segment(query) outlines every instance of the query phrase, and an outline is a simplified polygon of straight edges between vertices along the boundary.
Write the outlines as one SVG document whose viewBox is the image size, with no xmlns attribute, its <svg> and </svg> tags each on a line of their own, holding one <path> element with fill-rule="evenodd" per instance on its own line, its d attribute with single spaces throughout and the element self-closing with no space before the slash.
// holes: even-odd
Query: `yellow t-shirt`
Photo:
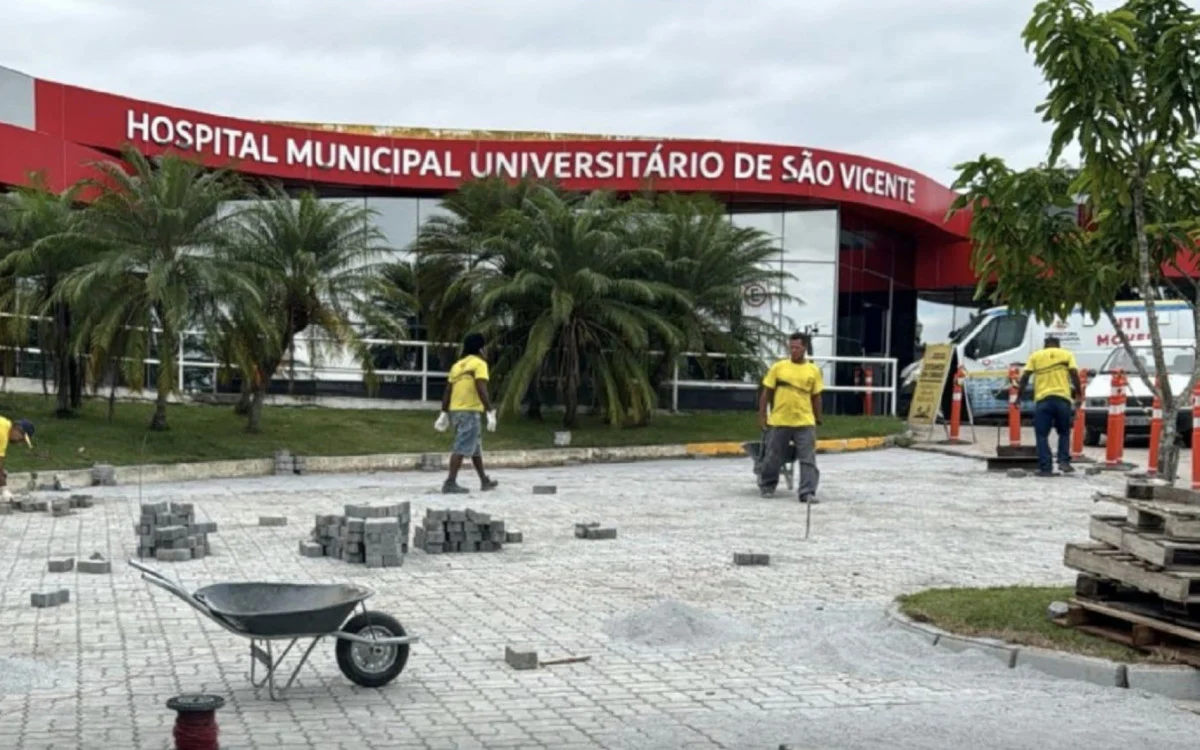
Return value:
<svg viewBox="0 0 1200 750">
<path fill-rule="evenodd" d="M 455 362 L 449 371 L 448 384 L 451 389 L 449 411 L 473 411 L 482 412 L 484 408 L 476 389 L 476 380 L 489 380 L 489 373 L 486 361 L 475 355 L 469 355 Z"/>
<path fill-rule="evenodd" d="M 768 419 L 768 426 L 806 427 L 814 426 L 816 421 L 810 398 L 823 392 L 823 378 L 820 368 L 811 362 L 796 363 L 788 359 L 777 361 L 769 370 L 762 380 L 763 386 L 774 390 L 774 400 Z"/>
<path fill-rule="evenodd" d="M 1031 354 L 1025 366 L 1025 372 L 1032 374 L 1034 383 L 1034 401 L 1040 401 L 1053 395 L 1071 401 L 1072 387 L 1069 371 L 1077 368 L 1076 360 L 1071 352 L 1061 348 L 1052 347 L 1042 349 Z"/>
<path fill-rule="evenodd" d="M 9 438 L 12 425 L 12 421 L 0 416 L 0 458 L 6 457 L 7 448 L 9 443 Z"/>
</svg>

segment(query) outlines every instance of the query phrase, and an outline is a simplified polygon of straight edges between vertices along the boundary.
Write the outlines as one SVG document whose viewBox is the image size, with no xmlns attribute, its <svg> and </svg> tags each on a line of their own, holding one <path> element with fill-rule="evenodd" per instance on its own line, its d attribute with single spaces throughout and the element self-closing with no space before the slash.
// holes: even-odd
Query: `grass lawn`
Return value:
<svg viewBox="0 0 1200 750">
<path fill-rule="evenodd" d="M 928 623 L 956 634 L 997 638 L 1011 643 L 1059 650 L 1123 662 L 1150 662 L 1163 660 L 1151 654 L 1144 654 L 1116 643 L 1057 625 L 1046 617 L 1047 606 L 1054 601 L 1066 601 L 1074 595 L 1074 588 L 1013 586 L 1012 587 L 931 589 L 897 598 L 902 612 L 914 620 Z"/>
<path fill-rule="evenodd" d="M 152 434 L 146 430 L 153 409 L 150 403 L 118 403 L 113 423 L 106 421 L 107 405 L 103 399 L 86 401 L 79 418 L 64 420 L 54 418 L 54 398 L 38 395 L 0 394 L 0 416 L 31 419 L 37 428 L 32 452 L 21 446 L 11 446 L 6 467 L 10 472 L 87 468 L 95 463 L 128 464 L 189 462 L 269 457 L 279 448 L 306 455 L 348 455 L 444 451 L 450 447 L 451 435 L 433 431 L 436 411 L 350 410 L 265 406 L 261 433 L 253 436 L 244 432 L 245 421 L 228 406 L 171 405 L 168 410 L 169 432 Z M 651 445 L 693 442 L 756 440 L 759 434 L 754 412 L 708 412 L 689 415 L 656 416 L 649 427 L 632 429 L 613 429 L 585 416 L 572 435 L 572 447 Z M 552 414 L 542 423 L 502 417 L 496 433 L 484 433 L 485 450 L 553 448 L 553 432 L 561 428 L 561 419 Z M 847 438 L 891 435 L 903 432 L 905 423 L 895 418 L 829 417 L 819 432 L 821 438 Z"/>
</svg>

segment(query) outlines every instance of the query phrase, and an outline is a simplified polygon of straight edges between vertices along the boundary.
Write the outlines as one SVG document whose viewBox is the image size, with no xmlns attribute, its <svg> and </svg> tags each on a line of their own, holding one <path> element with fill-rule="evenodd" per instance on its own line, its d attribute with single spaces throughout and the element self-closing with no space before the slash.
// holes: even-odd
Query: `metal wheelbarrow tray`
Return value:
<svg viewBox="0 0 1200 750">
<path fill-rule="evenodd" d="M 141 572 L 144 580 L 176 596 L 203 615 L 235 635 L 250 639 L 251 681 L 255 688 L 267 687 L 271 700 L 278 700 L 293 683 L 319 641 L 326 637 L 336 638 L 335 653 L 340 671 L 353 682 L 364 687 L 381 687 L 393 681 L 403 670 L 407 662 L 410 645 L 420 638 L 408 635 L 398 621 L 385 613 L 367 610 L 364 601 L 375 593 L 371 589 L 353 584 L 296 584 L 257 582 L 215 584 L 190 593 L 154 569 L 135 560 L 129 560 L 130 565 Z M 307 637 L 312 640 L 286 683 L 278 687 L 275 677 L 281 663 L 297 642 Z M 290 641 L 276 658 L 273 643 Z M 260 667 L 266 673 L 261 679 L 257 674 Z M 356 607 L 363 611 L 350 618 Z"/>
</svg>

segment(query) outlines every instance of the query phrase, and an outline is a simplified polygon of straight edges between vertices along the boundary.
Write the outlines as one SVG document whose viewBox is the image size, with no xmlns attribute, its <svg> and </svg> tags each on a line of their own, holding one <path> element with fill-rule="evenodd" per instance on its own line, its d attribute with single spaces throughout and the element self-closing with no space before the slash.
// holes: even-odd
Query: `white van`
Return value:
<svg viewBox="0 0 1200 750">
<path fill-rule="evenodd" d="M 994 307 L 983 311 L 951 334 L 958 361 L 967 371 L 965 390 L 973 416 L 986 416 L 1007 413 L 1007 400 L 996 398 L 996 391 L 1007 387 L 1007 369 L 1012 363 L 1022 367 L 1032 352 L 1041 348 L 1046 335 L 1057 335 L 1062 346 L 1074 354 L 1080 369 L 1099 370 L 1114 350 L 1121 346 L 1114 327 L 1106 315 L 1095 319 L 1078 309 L 1066 318 L 1045 325 L 1029 314 L 1013 312 L 1005 307 Z M 1163 339 L 1196 340 L 1191 309 L 1186 301 L 1162 300 L 1155 305 Z M 1150 343 L 1150 335 L 1145 306 L 1140 300 L 1116 303 L 1114 316 L 1132 344 Z M 908 393 L 915 384 L 921 368 L 907 367 L 902 377 L 902 391 Z M 1032 411 L 1031 395 L 1027 393 L 1022 405 L 1022 411 Z"/>
<path fill-rule="evenodd" d="M 1121 348 L 1112 352 L 1096 374 L 1088 382 L 1085 395 L 1085 426 L 1084 443 L 1089 446 L 1098 446 L 1107 432 L 1108 404 L 1112 389 L 1111 376 L 1119 369 L 1124 371 L 1128 381 L 1125 417 L 1125 437 L 1145 439 L 1149 434 L 1154 392 L 1146 386 L 1128 352 Z M 1178 395 L 1185 388 L 1194 368 L 1196 353 L 1195 339 L 1163 339 L 1163 349 L 1171 391 Z M 1190 448 L 1192 425 L 1191 397 L 1181 394 L 1176 421 L 1178 436 Z M 1157 377 L 1152 347 L 1148 342 L 1133 346 L 1138 358 L 1143 362 L 1151 378 Z"/>
</svg>

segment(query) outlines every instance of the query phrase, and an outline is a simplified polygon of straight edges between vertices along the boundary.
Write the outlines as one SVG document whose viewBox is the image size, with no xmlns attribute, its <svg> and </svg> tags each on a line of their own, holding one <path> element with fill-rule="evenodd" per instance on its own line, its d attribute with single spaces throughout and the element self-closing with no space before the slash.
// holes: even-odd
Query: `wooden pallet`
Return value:
<svg viewBox="0 0 1200 750">
<path fill-rule="evenodd" d="M 1166 600 L 1183 604 L 1200 603 L 1200 569 L 1176 570 L 1163 570 L 1149 564 L 1122 550 L 1103 543 L 1066 544 L 1063 563 L 1068 568 L 1121 582 L 1126 585 L 1154 594 Z"/>
<path fill-rule="evenodd" d="M 1200 568 L 1200 542 L 1175 541 L 1160 533 L 1140 529 L 1134 524 L 1129 523 L 1125 517 L 1105 516 L 1093 516 L 1090 521 L 1089 532 L 1092 539 L 1119 549 L 1155 566 L 1166 568 Z"/>
<path fill-rule="evenodd" d="M 1200 668 L 1200 630 L 1168 621 L 1129 606 L 1074 597 L 1069 602 L 1069 609 L 1066 616 L 1055 620 L 1056 624 L 1110 640 L 1142 652 L 1156 654 L 1167 659 Z"/>
<path fill-rule="evenodd" d="M 1123 505 L 1127 508 L 1126 521 L 1140 531 L 1159 534 L 1172 541 L 1193 542 L 1200 541 L 1200 506 L 1187 503 L 1178 503 L 1153 500 L 1142 500 L 1101 493 L 1096 493 L 1092 499 L 1097 502 L 1110 502 Z"/>
<path fill-rule="evenodd" d="M 1132 499 L 1196 505 L 1200 505 L 1200 493 L 1187 489 L 1179 488 L 1153 480 L 1128 480 L 1126 487 L 1126 497 Z"/>
</svg>

